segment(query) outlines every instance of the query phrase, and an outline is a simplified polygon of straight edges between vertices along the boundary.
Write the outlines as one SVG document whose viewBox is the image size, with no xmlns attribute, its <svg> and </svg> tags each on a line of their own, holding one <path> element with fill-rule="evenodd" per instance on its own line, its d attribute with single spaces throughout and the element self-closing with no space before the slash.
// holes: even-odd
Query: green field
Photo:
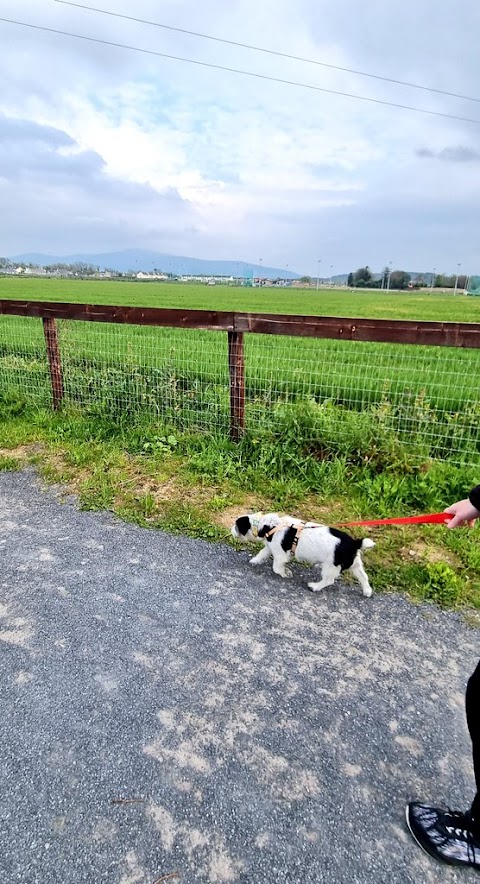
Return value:
<svg viewBox="0 0 480 884">
<path fill-rule="evenodd" d="M 480 322 L 480 298 L 424 292 L 402 292 L 386 294 L 380 291 L 354 292 L 344 289 L 305 289 L 249 288 L 181 283 L 148 283 L 116 281 L 70 280 L 0 277 L 0 299 L 5 298 L 110 304 L 126 304 L 132 306 L 153 306 L 169 308 L 228 310 L 252 312 L 339 316 L 365 318 L 384 318 L 445 321 Z"/>
<path fill-rule="evenodd" d="M 412 457 L 441 459 L 477 464 L 480 459 L 479 421 L 480 415 L 480 359 L 476 350 L 248 335 L 245 343 L 247 410 L 247 427 L 253 432 L 261 428 L 279 436 L 295 420 L 306 445 L 318 446 L 319 457 L 329 453 L 334 439 L 341 450 L 343 437 L 351 439 L 353 419 L 359 435 L 363 432 L 357 416 L 376 422 L 379 434 L 392 432 L 411 449 Z M 177 427 L 228 433 L 229 399 L 226 334 L 215 332 L 61 321 L 59 331 L 67 401 L 116 419 L 148 412 Z M 449 294 L 360 292 L 322 290 L 258 289 L 182 284 L 0 278 L 0 297 L 185 308 L 456 321 L 480 321 L 480 299 Z M 41 322 L 35 319 L 4 317 L 0 319 L 0 376 L 4 390 L 22 395 L 28 403 L 44 406 L 50 402 L 50 387 Z"/>
</svg>

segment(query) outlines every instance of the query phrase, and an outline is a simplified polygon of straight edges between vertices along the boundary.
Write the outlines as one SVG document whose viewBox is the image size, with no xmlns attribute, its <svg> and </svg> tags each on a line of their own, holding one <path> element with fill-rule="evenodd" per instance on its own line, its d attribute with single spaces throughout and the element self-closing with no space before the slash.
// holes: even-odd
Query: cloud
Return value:
<svg viewBox="0 0 480 884">
<path fill-rule="evenodd" d="M 109 174 L 104 160 L 96 151 L 82 149 L 68 134 L 58 129 L 21 120 L 10 119 L 2 115 L 0 119 L 0 197 L 2 208 L 0 223 L 3 251 L 12 254 L 15 248 L 4 248 L 10 241 L 34 241 L 49 249 L 56 241 L 63 240 L 65 247 L 76 242 L 91 245 L 96 241 L 113 246 L 118 240 L 124 248 L 139 236 L 151 242 L 158 236 L 168 236 L 171 240 L 195 229 L 195 212 L 173 187 L 158 191 L 148 184 L 132 182 Z"/>
<path fill-rule="evenodd" d="M 60 130 L 50 126 L 42 126 L 30 120 L 20 119 L 11 119 L 0 113 L 0 145 L 4 147 L 10 143 L 17 145 L 21 143 L 32 143 L 37 142 L 54 148 L 63 147 L 71 147 L 74 143 L 73 139 L 66 133 Z"/>
<path fill-rule="evenodd" d="M 18 186 L 23 179 L 30 180 L 41 175 L 44 185 L 50 176 L 53 180 L 66 177 L 72 179 L 79 176 L 82 180 L 100 173 L 104 165 L 102 158 L 95 151 L 75 150 L 77 144 L 67 133 L 49 126 L 43 126 L 26 120 L 10 119 L 0 114 L 0 176 Z"/>
<path fill-rule="evenodd" d="M 416 155 L 420 158 L 438 159 L 446 162 L 465 163 L 480 162 L 480 149 L 473 148 L 459 145 L 459 146 L 446 147 L 436 151 L 429 148 L 420 148 L 416 150 Z"/>
</svg>

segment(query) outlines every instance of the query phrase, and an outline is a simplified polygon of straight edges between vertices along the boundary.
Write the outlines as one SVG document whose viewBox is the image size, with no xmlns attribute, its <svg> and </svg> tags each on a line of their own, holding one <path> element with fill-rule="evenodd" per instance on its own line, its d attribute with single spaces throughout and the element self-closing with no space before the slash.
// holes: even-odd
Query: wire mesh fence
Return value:
<svg viewBox="0 0 480 884">
<path fill-rule="evenodd" d="M 420 346 L 405 344 L 267 337 L 252 335 L 246 339 L 247 425 L 254 426 L 265 419 L 265 408 L 270 406 L 279 426 L 290 408 L 292 421 L 297 420 L 299 433 L 321 453 L 334 443 L 340 452 L 344 442 L 351 451 L 353 436 L 392 434 L 410 448 L 412 457 L 448 459 L 457 463 L 478 463 L 480 457 L 480 351 L 472 349 Z"/>
<path fill-rule="evenodd" d="M 368 342 L 270 334 L 249 333 L 244 336 L 243 369 L 244 425 L 248 433 L 266 432 L 282 439 L 293 435 L 320 458 L 342 452 L 342 447 L 366 436 L 395 444 L 396 439 L 408 446 L 413 459 L 447 459 L 454 463 L 478 464 L 480 460 L 480 350 L 475 348 Z M 232 408 L 232 369 L 226 332 L 192 328 L 178 328 L 59 319 L 56 323 L 63 389 L 63 405 L 115 420 L 135 420 L 146 417 L 173 428 L 224 434 L 231 432 Z M 0 394 L 22 398 L 29 406 L 50 407 L 52 400 L 52 381 L 41 318 L 0 315 Z"/>
<path fill-rule="evenodd" d="M 24 398 L 26 402 L 43 407 L 49 405 L 52 397 L 48 361 L 46 357 L 45 338 L 40 320 L 13 316 L 0 316 L 0 392 L 3 396 L 18 395 L 19 399 Z"/>
</svg>

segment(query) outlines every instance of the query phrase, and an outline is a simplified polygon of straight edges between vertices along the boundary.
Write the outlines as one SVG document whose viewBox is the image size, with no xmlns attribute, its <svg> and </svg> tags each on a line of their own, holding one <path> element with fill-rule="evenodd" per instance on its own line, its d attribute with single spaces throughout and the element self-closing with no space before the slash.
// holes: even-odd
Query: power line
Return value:
<svg viewBox="0 0 480 884">
<path fill-rule="evenodd" d="M 263 74 L 192 59 L 143 48 L 97 38 L 1 17 L 0 21 L 27 28 L 95 43 L 177 61 L 211 69 L 218 70 L 291 86 L 297 87 L 332 95 L 339 96 L 423 114 L 472 124 L 480 126 L 480 119 L 473 119 L 441 112 L 350 93 L 318 86 L 311 84 L 279 78 Z"/>
<path fill-rule="evenodd" d="M 288 59 L 382 81 L 393 84 L 455 98 L 480 103 L 480 98 L 459 94 L 436 88 L 409 82 L 324 62 L 315 59 L 304 57 L 245 43 L 198 32 L 158 22 L 147 20 L 132 16 L 90 6 L 68 0 L 54 0 L 54 2 L 73 7 L 98 13 L 105 15 L 155 27 L 204 39 Z"/>
</svg>

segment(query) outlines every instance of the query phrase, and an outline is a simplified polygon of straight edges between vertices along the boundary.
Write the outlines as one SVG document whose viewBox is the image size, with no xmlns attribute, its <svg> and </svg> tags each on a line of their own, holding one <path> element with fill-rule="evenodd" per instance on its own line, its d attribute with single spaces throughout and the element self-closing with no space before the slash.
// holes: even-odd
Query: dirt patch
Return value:
<svg viewBox="0 0 480 884">
<path fill-rule="evenodd" d="M 404 547 L 399 551 L 404 559 L 409 559 L 412 561 L 417 561 L 426 562 L 430 564 L 443 563 L 450 565 L 452 567 L 459 567 L 459 561 L 455 554 L 443 547 L 430 543 L 418 540 L 413 542 L 408 547 Z"/>
<path fill-rule="evenodd" d="M 21 460 L 25 460 L 33 456 L 44 452 L 44 446 L 40 443 L 30 443 L 28 444 L 22 445 L 15 448 L 0 448 L 0 456 L 5 457 L 12 457 Z"/>
<path fill-rule="evenodd" d="M 159 507 L 166 502 L 176 502 L 199 507 L 207 506 L 219 491 L 215 486 L 208 486 L 184 484 L 179 476 L 175 475 L 163 478 L 157 478 L 145 476 L 135 468 L 131 469 L 128 464 L 119 481 L 119 493 L 126 492 L 138 499 L 150 497 L 154 506 Z"/>
<path fill-rule="evenodd" d="M 356 516 L 349 515 L 346 516 L 344 511 L 339 510 L 338 506 L 333 501 L 327 505 L 319 503 L 318 496 L 312 496 L 304 498 L 301 505 L 302 512 L 297 516 L 304 520 L 316 521 L 322 524 L 334 526 L 338 522 L 345 521 L 349 518 L 353 520 Z M 296 513 L 291 514 L 296 516 Z"/>
<path fill-rule="evenodd" d="M 164 481 L 152 478 L 147 478 L 139 472 L 133 472 L 121 483 L 125 489 L 129 488 L 136 497 L 151 495 L 155 502 L 159 502 L 167 500 L 174 500 L 178 498 L 179 492 L 179 483 L 175 476 L 169 478 Z"/>
</svg>

